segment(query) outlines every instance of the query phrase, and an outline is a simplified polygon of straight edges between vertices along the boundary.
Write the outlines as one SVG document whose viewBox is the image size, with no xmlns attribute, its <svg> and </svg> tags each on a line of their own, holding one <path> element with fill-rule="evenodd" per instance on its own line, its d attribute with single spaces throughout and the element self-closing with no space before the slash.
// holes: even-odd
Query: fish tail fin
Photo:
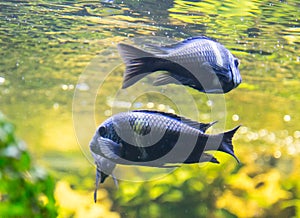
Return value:
<svg viewBox="0 0 300 218">
<path fill-rule="evenodd" d="M 122 87 L 123 89 L 128 87 L 132 85 L 144 77 L 148 74 L 152 72 L 153 64 L 151 63 L 151 59 L 155 58 L 155 55 L 149 52 L 147 52 L 133 46 L 127 44 L 119 43 L 117 47 L 118 47 L 118 51 L 126 65 L 126 70 L 124 74 L 123 84 Z"/>
<path fill-rule="evenodd" d="M 236 131 L 239 129 L 240 125 L 229 131 L 224 133 L 223 137 L 222 142 L 218 150 L 229 154 L 234 157 L 237 161 L 239 164 L 240 162 L 239 160 L 234 153 L 233 145 L 232 143 L 232 139 Z"/>
</svg>

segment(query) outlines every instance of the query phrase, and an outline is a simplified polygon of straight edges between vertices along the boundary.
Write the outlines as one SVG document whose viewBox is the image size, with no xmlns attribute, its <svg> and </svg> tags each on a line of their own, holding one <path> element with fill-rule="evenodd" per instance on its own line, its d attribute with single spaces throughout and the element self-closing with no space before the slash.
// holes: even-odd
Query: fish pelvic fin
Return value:
<svg viewBox="0 0 300 218">
<path fill-rule="evenodd" d="M 238 159 L 234 153 L 233 145 L 232 143 L 232 139 L 235 133 L 240 127 L 240 125 L 233 129 L 224 133 L 222 142 L 218 150 L 229 154 L 235 158 L 238 163 L 240 163 L 239 159 Z"/>
<path fill-rule="evenodd" d="M 96 171 L 96 180 L 95 184 L 94 197 L 94 201 L 96 204 L 97 200 L 97 192 L 99 185 L 100 184 L 102 180 L 102 175 L 101 177 L 102 171 L 101 173 L 100 169 L 97 168 Z M 103 180 L 105 179 L 104 177 Z"/>
<path fill-rule="evenodd" d="M 120 55 L 126 65 L 126 70 L 123 77 L 123 83 L 122 88 L 124 89 L 131 86 L 138 81 L 150 73 L 153 72 L 152 68 L 153 66 L 152 59 L 155 59 L 155 55 L 151 53 L 127 44 L 119 43 L 117 47 Z"/>
</svg>

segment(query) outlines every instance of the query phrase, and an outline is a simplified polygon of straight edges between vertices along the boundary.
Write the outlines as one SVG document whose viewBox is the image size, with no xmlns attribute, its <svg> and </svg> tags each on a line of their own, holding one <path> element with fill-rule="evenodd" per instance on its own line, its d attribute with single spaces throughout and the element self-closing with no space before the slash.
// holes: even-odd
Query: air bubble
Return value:
<svg viewBox="0 0 300 218">
<path fill-rule="evenodd" d="M 4 77 L 0 77 L 0 85 L 1 85 L 5 82 L 5 78 Z"/>
<path fill-rule="evenodd" d="M 171 109 L 168 109 L 168 113 L 172 113 L 175 114 L 175 110 Z"/>
<path fill-rule="evenodd" d="M 112 115 L 112 114 L 111 110 L 105 110 L 104 113 L 104 115 L 108 117 Z"/>
<path fill-rule="evenodd" d="M 294 137 L 298 139 L 299 137 L 300 139 L 300 131 L 295 131 L 294 133 Z"/>
<path fill-rule="evenodd" d="M 159 104 L 158 107 L 158 109 L 163 111 L 164 109 L 165 111 L 166 107 L 164 104 Z"/>
<path fill-rule="evenodd" d="M 289 115 L 284 115 L 283 119 L 286 123 L 287 122 L 291 121 L 291 116 Z"/>
<path fill-rule="evenodd" d="M 211 107 L 212 105 L 213 107 L 213 101 L 209 100 L 206 102 L 207 106 Z"/>
<path fill-rule="evenodd" d="M 152 102 L 148 102 L 146 105 L 146 107 L 150 109 L 154 107 L 154 103 Z"/>
<path fill-rule="evenodd" d="M 59 108 L 59 104 L 58 103 L 54 103 L 53 105 L 53 109 L 56 110 L 60 109 Z"/>
<path fill-rule="evenodd" d="M 276 152 L 275 150 L 274 157 L 276 158 L 280 158 L 281 156 L 281 151 L 277 150 Z"/>
<path fill-rule="evenodd" d="M 233 122 L 234 121 L 238 121 L 239 120 L 239 116 L 236 114 L 235 113 L 232 117 Z"/>
<path fill-rule="evenodd" d="M 91 88 L 85 83 L 80 83 L 76 85 L 76 89 L 78 89 L 80 91 L 87 91 Z"/>
<path fill-rule="evenodd" d="M 68 85 L 64 84 L 60 87 L 64 90 L 67 90 L 68 89 Z"/>
</svg>

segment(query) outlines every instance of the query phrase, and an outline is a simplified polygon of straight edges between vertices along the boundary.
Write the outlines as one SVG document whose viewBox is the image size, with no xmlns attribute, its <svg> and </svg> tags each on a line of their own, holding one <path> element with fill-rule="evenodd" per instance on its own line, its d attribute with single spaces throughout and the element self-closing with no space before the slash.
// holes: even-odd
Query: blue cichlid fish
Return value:
<svg viewBox="0 0 300 218">
<path fill-rule="evenodd" d="M 235 88 L 241 83 L 242 79 L 238 69 L 239 63 L 238 59 L 231 54 L 229 50 L 219 43 L 209 38 L 203 36 L 199 36 L 186 39 L 176 44 L 161 47 L 153 45 L 147 45 L 152 51 L 146 51 L 127 44 L 122 43 L 118 44 L 118 50 L 122 58 L 126 65 L 126 70 L 124 74 L 123 88 L 126 88 L 132 85 L 150 73 L 157 71 L 169 71 L 162 74 L 154 81 L 154 85 L 163 85 L 172 83 L 185 85 L 206 93 L 226 93 Z"/>
<path fill-rule="evenodd" d="M 204 151 L 214 150 L 221 151 L 230 154 L 238 161 L 233 151 L 232 138 L 239 126 L 225 133 L 211 135 L 205 134 L 206 130 L 215 123 L 201 123 L 173 114 L 158 111 L 138 110 L 139 111 L 124 112 L 114 115 L 102 123 L 98 128 L 90 143 L 90 149 L 97 165 L 95 199 L 99 183 L 103 183 L 107 176 L 112 175 L 117 186 L 117 181 L 112 172 L 117 164 L 146 166 L 163 168 L 176 166 L 181 163 L 190 164 L 202 162 L 207 162 L 220 163 L 217 159 Z"/>
</svg>

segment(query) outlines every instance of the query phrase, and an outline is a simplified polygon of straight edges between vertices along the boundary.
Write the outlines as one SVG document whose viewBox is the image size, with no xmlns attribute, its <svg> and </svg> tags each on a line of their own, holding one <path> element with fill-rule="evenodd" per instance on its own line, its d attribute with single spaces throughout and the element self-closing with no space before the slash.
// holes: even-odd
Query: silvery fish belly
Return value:
<svg viewBox="0 0 300 218">
<path fill-rule="evenodd" d="M 231 155 L 238 160 L 233 151 L 232 138 L 239 126 L 227 132 L 214 135 L 209 135 L 205 133 L 207 129 L 215 123 L 201 123 L 173 114 L 157 111 L 139 110 L 116 114 L 105 121 L 100 125 L 90 143 L 90 149 L 95 161 L 97 168 L 96 184 L 102 183 L 108 175 L 112 175 L 116 182 L 113 171 L 116 164 L 131 165 L 135 165 L 164 168 L 167 167 L 173 167 L 179 164 L 190 164 L 202 162 L 206 162 L 219 163 L 218 160 L 206 151 L 213 150 L 221 151 Z"/>
<path fill-rule="evenodd" d="M 209 38 L 203 36 L 199 36 L 186 39 L 176 44 L 165 46 L 146 45 L 150 51 L 145 51 L 129 45 L 120 43 L 118 46 L 118 50 L 126 65 L 126 70 L 124 74 L 123 88 L 126 88 L 132 85 L 141 79 L 146 75 L 156 71 L 168 71 L 159 75 L 153 85 L 164 85 L 172 83 L 185 85 L 206 93 L 225 93 L 237 87 L 242 81 L 241 76 L 238 69 L 239 63 L 238 59 L 231 54 L 230 51 L 221 44 Z"/>
</svg>

